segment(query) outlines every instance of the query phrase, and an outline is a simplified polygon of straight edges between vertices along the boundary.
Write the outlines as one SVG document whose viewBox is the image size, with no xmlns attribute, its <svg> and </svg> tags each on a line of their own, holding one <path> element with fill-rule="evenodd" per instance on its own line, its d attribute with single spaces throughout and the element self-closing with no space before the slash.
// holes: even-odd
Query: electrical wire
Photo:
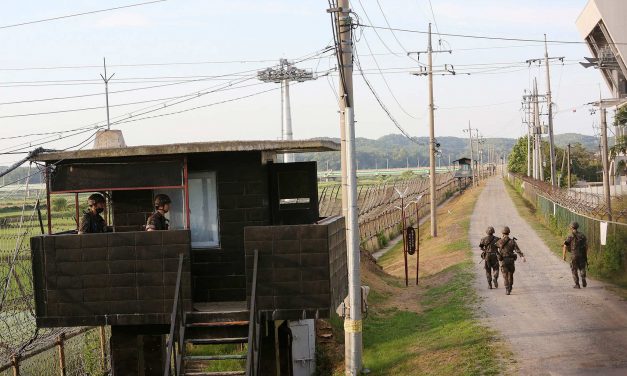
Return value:
<svg viewBox="0 0 627 376">
<path fill-rule="evenodd" d="M 393 30 L 389 30 L 397 43 L 405 53 L 406 57 L 408 53 L 409 52 L 400 41 Z M 391 26 L 385 13 L 379 0 L 376 0 L 378 6 L 388 27 L 392 27 Z M 361 5 L 361 0 L 360 3 Z"/>
<path fill-rule="evenodd" d="M 475 35 L 463 34 L 443 33 L 439 32 L 438 35 L 443 36 L 466 38 L 489 40 L 498 40 L 520 42 L 524 42 L 545 43 L 544 39 L 521 38 L 503 37 L 489 36 Z M 392 28 L 381 26 L 361 24 L 357 26 L 386 30 L 390 29 L 394 31 L 424 34 L 428 34 L 428 31 L 399 28 Z M 587 44 L 587 42 L 583 41 L 552 40 L 547 40 L 546 43 L 557 44 Z M 607 44 L 614 45 L 627 45 L 627 42 L 607 42 Z"/>
<path fill-rule="evenodd" d="M 390 86 L 381 69 L 378 62 L 374 56 L 371 56 L 389 92 L 400 109 L 407 115 L 412 118 L 416 119 L 418 118 L 411 114 L 407 111 L 405 109 L 400 103 Z M 363 34 L 363 39 L 369 51 L 372 53 L 372 51 L 365 34 Z"/>
<path fill-rule="evenodd" d="M 363 73 L 361 66 L 357 49 L 355 49 L 355 64 L 368 88 L 375 98 L 380 106 L 398 130 L 407 138 L 418 145 L 422 145 L 418 140 L 410 135 L 400 124 L 393 116 L 389 110 L 382 101 L 379 96 L 376 92 L 367 78 Z"/>
<path fill-rule="evenodd" d="M 0 26 L 0 29 L 4 29 L 22 26 L 39 23 L 69 18 L 111 11 L 152 4 L 164 2 L 168 0 L 156 0 L 140 3 L 131 4 L 117 7 L 103 9 L 85 12 L 71 14 L 43 19 L 18 23 L 14 24 Z"/>
</svg>

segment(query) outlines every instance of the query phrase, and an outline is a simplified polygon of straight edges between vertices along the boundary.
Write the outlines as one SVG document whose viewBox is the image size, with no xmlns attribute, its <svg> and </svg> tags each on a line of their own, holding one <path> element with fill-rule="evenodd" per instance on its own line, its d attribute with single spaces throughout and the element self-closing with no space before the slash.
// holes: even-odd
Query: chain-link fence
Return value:
<svg viewBox="0 0 627 376">
<path fill-rule="evenodd" d="M 37 203 L 43 193 L 42 187 L 30 187 L 25 189 L 20 185 L 13 191 L 4 190 L 0 199 L 0 376 L 11 375 L 102 375 L 110 368 L 106 354 L 109 335 L 105 328 L 36 328 L 30 248 L 30 237 L 41 233 L 47 229 L 47 207 L 38 208 Z M 51 208 L 51 215 L 54 219 L 54 232 L 76 229 L 76 211 L 62 205 Z"/>
<path fill-rule="evenodd" d="M 595 218 L 589 215 L 590 207 L 586 204 L 577 204 L 577 208 L 588 208 L 583 214 L 565 205 L 573 205 L 573 197 L 563 194 L 552 188 L 548 188 L 539 183 L 513 174 L 508 174 L 508 180 L 526 200 L 536 207 L 537 213 L 542 216 L 552 231 L 564 237 L 569 234 L 569 225 L 572 221 L 579 223 L 579 230 L 587 237 L 589 249 L 588 254 L 591 267 L 604 276 L 614 276 L 626 274 L 627 258 L 627 223 L 607 221 L 602 219 Z M 567 196 L 569 200 L 558 200 Z"/>
</svg>

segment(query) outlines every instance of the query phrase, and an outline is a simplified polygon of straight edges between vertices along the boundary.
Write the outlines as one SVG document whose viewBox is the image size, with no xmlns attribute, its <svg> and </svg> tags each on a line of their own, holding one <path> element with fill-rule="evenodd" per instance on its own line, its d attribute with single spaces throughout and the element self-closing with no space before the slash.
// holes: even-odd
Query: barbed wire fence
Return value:
<svg viewBox="0 0 627 376">
<path fill-rule="evenodd" d="M 65 209 L 57 212 L 45 206 L 39 207 L 39 199 L 45 194 L 45 188 L 41 185 L 29 186 L 27 177 L 24 182 L 0 193 L 0 205 L 8 202 L 10 207 L 0 206 L 5 209 L 0 214 L 0 376 L 19 375 L 65 376 L 72 375 L 105 375 L 110 368 L 107 354 L 109 330 L 103 327 L 55 328 L 37 328 L 33 290 L 32 269 L 30 250 L 30 236 L 40 235 L 47 224 L 47 210 L 52 210 L 51 214 L 55 219 L 54 226 L 55 232 L 76 229 L 76 218 Z M 14 210 L 17 201 L 21 201 L 18 211 Z"/>
<path fill-rule="evenodd" d="M 381 248 L 388 240 L 399 234 L 401 230 L 400 226 L 402 222 L 401 211 L 396 208 L 401 206 L 401 198 L 398 192 L 403 192 L 405 199 L 405 203 L 411 205 L 406 209 L 410 223 L 417 223 L 417 217 L 423 217 L 429 210 L 429 178 L 424 176 L 407 179 L 358 186 L 358 205 L 361 246 L 370 251 Z M 319 193 L 319 210 L 322 217 L 341 214 L 341 184 L 334 184 L 321 189 Z M 441 173 L 436 176 L 436 201 L 441 202 L 455 192 L 458 188 L 458 181 L 453 177 L 453 173 Z M 423 195 L 421 199 L 417 200 L 419 195 Z"/>
</svg>

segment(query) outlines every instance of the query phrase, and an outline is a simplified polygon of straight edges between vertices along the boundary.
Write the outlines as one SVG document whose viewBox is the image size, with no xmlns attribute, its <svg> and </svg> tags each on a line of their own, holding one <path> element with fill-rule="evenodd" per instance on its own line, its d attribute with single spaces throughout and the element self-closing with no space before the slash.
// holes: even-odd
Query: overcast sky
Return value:
<svg viewBox="0 0 627 376">
<path fill-rule="evenodd" d="M 291 98 L 295 138 L 337 137 L 339 133 L 336 97 L 337 75 L 323 74 L 337 65 L 330 53 L 320 54 L 333 40 L 326 1 L 318 0 L 172 0 L 136 7 L 15 27 L 1 28 L 7 25 L 140 2 L 136 0 L 79 0 L 4 2 L 0 18 L 0 138 L 73 129 L 106 120 L 104 86 L 100 79 L 102 59 L 106 56 L 110 74 L 115 73 L 110 85 L 111 118 L 120 119 L 150 106 L 192 98 L 184 95 L 227 88 L 149 113 L 153 116 L 203 106 L 188 112 L 114 125 L 123 131 L 128 145 L 240 139 L 277 139 L 280 135 L 280 90 L 261 91 L 278 88 L 276 84 L 264 84 L 254 79 L 256 70 L 275 64 L 280 57 L 301 61 L 298 66 L 320 72 L 318 80 L 292 85 Z M 546 90 L 544 68 L 526 67 L 520 62 L 545 55 L 541 43 L 460 38 L 435 36 L 433 44 L 454 53 L 437 55 L 435 65 L 452 64 L 459 74 L 435 78 L 436 136 L 461 136 L 469 120 L 486 137 L 517 137 L 526 132 L 521 124 L 520 98 L 536 76 L 541 93 Z M 378 0 L 392 27 L 424 31 L 434 19 L 439 32 L 533 39 L 542 39 L 582 41 L 574 23 L 587 0 L 432 0 L 433 16 L 427 0 Z M 427 79 L 408 74 L 418 63 L 406 57 L 405 51 L 426 50 L 425 34 L 366 29 L 356 30 L 361 64 L 370 82 L 392 114 L 411 135 L 427 136 Z M 552 86 L 558 113 L 555 119 L 555 133 L 576 132 L 595 135 L 594 119 L 583 105 L 598 98 L 600 89 L 607 94 L 598 71 L 582 68 L 575 62 L 590 54 L 584 44 L 550 44 L 549 55 L 566 57 L 564 65 L 557 62 L 552 66 Z M 376 138 L 389 133 L 398 133 L 356 71 L 355 76 L 355 107 L 358 137 Z M 351 6 L 363 24 L 387 25 L 377 0 L 354 0 Z M 1 152 L 27 147 L 45 136 L 0 140 Z M 51 148 L 69 147 L 87 139 L 89 132 L 65 139 L 59 139 L 44 146 Z M 21 103 L 6 103 L 82 95 L 91 95 L 77 98 Z M 0 164 L 19 159 L 18 155 L 1 155 Z M 69 110 L 73 111 L 32 116 L 14 116 Z M 63 69 L 21 69 L 14 68 L 78 67 Z M 387 86 L 376 66 L 382 68 Z M 248 98 L 218 103 L 254 94 Z M 145 89 L 114 93 L 120 90 Z"/>
</svg>

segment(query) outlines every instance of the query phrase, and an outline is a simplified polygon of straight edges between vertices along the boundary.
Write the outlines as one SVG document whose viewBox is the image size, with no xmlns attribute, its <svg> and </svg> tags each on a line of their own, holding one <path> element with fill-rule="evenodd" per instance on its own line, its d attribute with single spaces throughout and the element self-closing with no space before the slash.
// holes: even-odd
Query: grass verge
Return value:
<svg viewBox="0 0 627 376">
<path fill-rule="evenodd" d="M 395 247 L 380 260 L 380 267 L 367 258 L 362 259 L 362 273 L 364 284 L 371 286 L 368 317 L 364 318 L 364 363 L 373 375 L 497 375 L 505 372 L 504 358 L 510 357 L 512 353 L 502 350 L 508 346 L 500 343 L 496 334 L 493 330 L 482 325 L 475 314 L 477 296 L 473 288 L 474 273 L 468 236 L 469 220 L 479 193 L 478 189 L 468 191 L 461 196 L 453 199 L 439 210 L 439 236 L 433 239 L 429 235 L 429 222 L 422 225 L 420 251 L 420 286 L 414 286 L 416 256 L 410 256 L 410 268 L 413 272 L 409 287 L 405 287 L 402 245 Z M 335 368 L 335 375 L 341 375 L 340 365 Z"/>
</svg>

